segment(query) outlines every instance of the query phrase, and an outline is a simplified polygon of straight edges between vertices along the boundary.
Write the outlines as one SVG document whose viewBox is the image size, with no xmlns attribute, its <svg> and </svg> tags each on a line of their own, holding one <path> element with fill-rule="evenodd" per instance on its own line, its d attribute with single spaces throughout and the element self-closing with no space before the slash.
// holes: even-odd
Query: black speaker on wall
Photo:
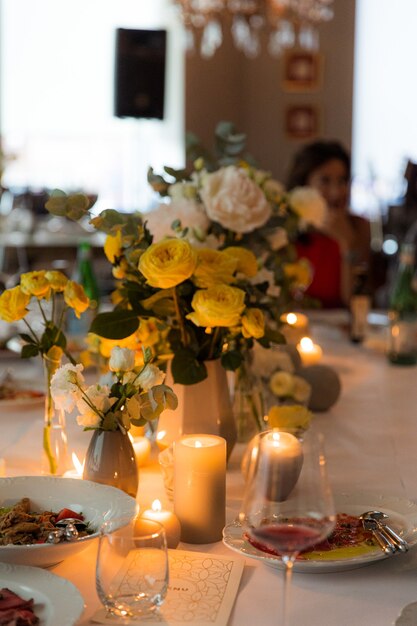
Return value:
<svg viewBox="0 0 417 626">
<path fill-rule="evenodd" d="M 147 118 L 163 119 L 164 115 L 165 72 L 166 60 L 166 30 L 143 30 L 118 28 L 116 32 L 115 87 L 115 116 L 120 117 Z"/>
</svg>

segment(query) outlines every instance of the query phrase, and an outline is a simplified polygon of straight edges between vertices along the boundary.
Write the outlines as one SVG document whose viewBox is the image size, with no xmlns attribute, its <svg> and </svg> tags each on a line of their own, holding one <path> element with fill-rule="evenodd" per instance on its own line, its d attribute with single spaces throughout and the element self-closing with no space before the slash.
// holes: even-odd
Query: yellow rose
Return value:
<svg viewBox="0 0 417 626">
<path fill-rule="evenodd" d="M 227 285 L 221 284 L 203 290 L 199 290 L 194 294 L 191 305 L 195 311 L 185 316 L 198 326 L 209 327 L 233 327 L 239 324 L 241 314 L 245 307 L 245 293 L 241 289 Z"/>
<path fill-rule="evenodd" d="M 46 271 L 45 276 L 51 287 L 55 292 L 63 292 L 68 281 L 68 278 L 62 272 L 53 270 L 55 271 Z"/>
<path fill-rule="evenodd" d="M 202 248 L 197 251 L 197 255 L 198 259 L 196 268 L 193 277 L 193 281 L 198 287 L 207 288 L 219 283 L 224 283 L 228 284 L 234 281 L 233 275 L 237 267 L 237 259 L 227 255 L 220 251 L 208 248 Z"/>
<path fill-rule="evenodd" d="M 276 428 L 296 430 L 300 429 L 305 430 L 307 429 L 313 416 L 311 412 L 303 405 L 294 404 L 294 405 L 273 406 L 269 411 L 268 418 L 268 423 L 270 428 Z"/>
<path fill-rule="evenodd" d="M 122 236 L 119 230 L 116 235 L 107 235 L 104 245 L 104 252 L 109 262 L 113 264 L 115 262 L 115 258 L 120 256 L 122 251 Z"/>
<path fill-rule="evenodd" d="M 237 263 L 237 271 L 242 273 L 248 277 L 253 277 L 257 274 L 258 270 L 258 265 L 256 257 L 251 251 L 245 248 L 237 246 L 231 246 L 223 250 L 223 253 L 236 259 Z"/>
<path fill-rule="evenodd" d="M 254 337 L 252 338 L 258 339 L 264 336 L 265 332 L 265 320 L 263 312 L 257 308 L 249 308 L 242 317 L 241 321 L 242 325 L 242 333 L 245 338 Z"/>
<path fill-rule="evenodd" d="M 43 269 L 42 271 L 36 271 L 25 273 L 21 275 L 20 284 L 22 291 L 29 295 L 37 297 L 38 299 L 43 298 L 49 299 L 51 285 L 46 277 L 46 273 Z"/>
<path fill-rule="evenodd" d="M 195 251 L 187 241 L 182 239 L 167 239 L 151 245 L 141 256 L 139 262 L 139 269 L 145 277 L 149 285 L 155 287 L 164 289 L 174 287 L 184 281 L 191 277 L 195 270 L 197 262 L 197 256 Z"/>
<path fill-rule="evenodd" d="M 85 292 L 82 286 L 75 282 L 69 280 L 66 285 L 64 291 L 64 299 L 67 305 L 71 307 L 74 311 L 76 316 L 79 318 L 80 316 L 89 306 L 90 301 Z"/>
<path fill-rule="evenodd" d="M 0 318 L 7 322 L 14 322 L 24 318 L 27 312 L 27 308 L 26 308 L 30 301 L 30 295 L 22 291 L 19 285 L 15 287 L 4 291 L 0 296 Z"/>
<path fill-rule="evenodd" d="M 303 289 L 307 288 L 311 282 L 312 278 L 312 268 L 310 262 L 305 258 L 300 258 L 297 262 L 293 263 L 288 263 L 284 265 L 284 272 L 285 276 L 293 281 L 293 285 L 298 288 Z"/>
</svg>

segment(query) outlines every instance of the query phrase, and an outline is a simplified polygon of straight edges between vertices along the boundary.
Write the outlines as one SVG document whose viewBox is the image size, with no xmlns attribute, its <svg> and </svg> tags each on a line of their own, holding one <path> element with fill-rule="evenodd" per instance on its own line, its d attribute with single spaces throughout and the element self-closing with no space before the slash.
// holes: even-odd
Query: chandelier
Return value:
<svg viewBox="0 0 417 626">
<path fill-rule="evenodd" d="M 230 27 L 235 46 L 249 57 L 256 57 L 262 48 L 260 42 L 262 33 L 266 32 L 268 36 L 268 51 L 274 56 L 278 56 L 286 49 L 298 46 L 303 49 L 313 51 L 318 49 L 319 43 L 317 25 L 321 22 L 329 21 L 333 17 L 332 0 L 173 0 L 180 10 L 182 20 L 186 30 L 186 45 L 189 50 L 195 49 L 198 39 L 201 56 L 208 58 L 212 56 L 223 42 L 223 28 Z"/>
</svg>

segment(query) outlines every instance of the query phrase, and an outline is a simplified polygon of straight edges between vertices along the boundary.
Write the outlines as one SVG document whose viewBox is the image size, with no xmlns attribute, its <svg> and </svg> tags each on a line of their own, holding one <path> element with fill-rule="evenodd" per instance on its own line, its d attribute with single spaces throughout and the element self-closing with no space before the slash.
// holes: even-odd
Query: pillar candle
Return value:
<svg viewBox="0 0 417 626">
<path fill-rule="evenodd" d="M 150 509 L 146 509 L 142 514 L 141 517 L 158 522 L 165 528 L 168 548 L 176 548 L 180 540 L 181 527 L 178 518 L 172 511 L 164 510 L 159 500 L 154 500 Z"/>
<path fill-rule="evenodd" d="M 308 337 L 303 337 L 297 347 L 299 353 L 302 361 L 303 366 L 307 366 L 317 364 L 321 360 L 322 354 L 322 350 L 320 346 L 316 344 Z"/>
<path fill-rule="evenodd" d="M 151 451 L 151 443 L 147 437 L 142 436 L 140 437 L 136 437 L 132 439 L 132 445 L 134 449 L 136 459 L 136 463 L 139 468 L 146 465 L 149 460 Z"/>
<path fill-rule="evenodd" d="M 259 440 L 260 447 L 258 452 L 259 456 L 258 463 L 263 465 L 263 469 L 267 478 L 265 487 L 268 498 L 273 501 L 282 501 L 287 498 L 297 483 L 302 468 L 303 456 L 302 446 L 299 440 L 290 433 L 273 430 L 266 433 Z"/>
<path fill-rule="evenodd" d="M 174 443 L 174 509 L 181 526 L 181 541 L 192 543 L 211 543 L 221 540 L 225 521 L 225 490 L 226 468 L 226 442 L 224 438 L 215 435 L 198 434 L 184 436 Z"/>
</svg>

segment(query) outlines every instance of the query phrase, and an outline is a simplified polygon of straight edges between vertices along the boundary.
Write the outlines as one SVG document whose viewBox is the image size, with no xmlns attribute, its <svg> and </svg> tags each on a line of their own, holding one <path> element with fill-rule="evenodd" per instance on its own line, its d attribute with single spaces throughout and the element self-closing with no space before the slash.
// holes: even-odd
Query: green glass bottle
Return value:
<svg viewBox="0 0 417 626">
<path fill-rule="evenodd" d="M 390 327 L 388 353 L 388 358 L 391 363 L 399 365 L 413 365 L 417 363 L 417 293 L 415 281 L 415 246 L 411 243 L 406 243 L 401 246 L 398 271 L 393 287 L 390 298 L 389 317 Z"/>
<path fill-rule="evenodd" d="M 90 300 L 90 307 L 78 318 L 71 312 L 69 312 L 67 323 L 68 333 L 75 335 L 87 335 L 92 321 L 97 314 L 100 302 L 100 291 L 93 267 L 92 250 L 90 243 L 83 241 L 78 246 L 76 262 L 71 278 L 83 286 L 86 293 Z"/>
</svg>

